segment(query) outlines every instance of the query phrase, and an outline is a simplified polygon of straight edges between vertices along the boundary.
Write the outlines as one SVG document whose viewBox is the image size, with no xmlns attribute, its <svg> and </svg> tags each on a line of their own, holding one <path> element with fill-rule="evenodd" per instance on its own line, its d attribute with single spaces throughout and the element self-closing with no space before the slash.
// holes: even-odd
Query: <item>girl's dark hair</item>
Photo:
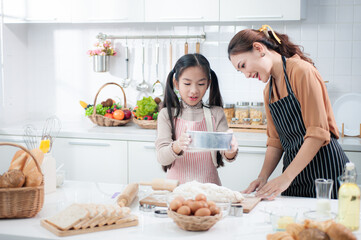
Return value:
<svg viewBox="0 0 361 240">
<path fill-rule="evenodd" d="M 213 106 L 218 106 L 223 107 L 223 101 L 220 92 L 218 83 L 218 79 L 214 71 L 210 67 L 208 60 L 202 55 L 197 53 L 192 54 L 187 54 L 183 56 L 178 60 L 173 68 L 168 75 L 167 80 L 163 104 L 163 107 L 166 107 L 171 125 L 172 133 L 172 139 L 176 141 L 175 128 L 175 122 L 182 110 L 178 97 L 174 91 L 174 87 L 173 80 L 179 82 L 179 78 L 182 74 L 184 70 L 190 67 L 200 67 L 208 78 L 209 88 L 210 86 L 208 103 L 210 107 Z M 217 163 L 219 167 L 224 165 L 221 154 L 217 151 Z M 166 171 L 172 166 L 170 165 L 166 166 L 162 166 L 164 171 Z M 174 107 L 176 115 L 174 117 L 172 111 Z"/>
<path fill-rule="evenodd" d="M 287 58 L 291 57 L 296 54 L 297 54 L 304 60 L 314 65 L 313 61 L 304 54 L 301 46 L 293 44 L 289 39 L 287 35 L 279 33 L 274 31 L 281 41 L 281 44 L 278 43 L 273 34 L 272 31 L 268 31 L 268 36 L 262 31 L 251 29 L 246 29 L 239 32 L 233 37 L 228 46 L 228 57 L 230 58 L 231 55 L 233 55 L 253 50 L 253 43 L 258 42 L 264 44 L 268 49 L 273 50 L 286 57 Z"/>
</svg>

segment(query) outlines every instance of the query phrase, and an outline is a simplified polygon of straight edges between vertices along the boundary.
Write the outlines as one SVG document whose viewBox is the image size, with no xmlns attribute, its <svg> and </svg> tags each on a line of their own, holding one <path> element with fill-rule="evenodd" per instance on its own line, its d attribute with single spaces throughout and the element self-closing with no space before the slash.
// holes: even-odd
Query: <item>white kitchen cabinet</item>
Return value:
<svg viewBox="0 0 361 240">
<path fill-rule="evenodd" d="M 224 161 L 226 166 L 218 168 L 218 172 L 223 186 L 224 186 L 233 190 L 240 191 L 246 189 L 251 182 L 257 178 L 261 169 L 263 164 L 266 151 L 266 148 L 258 147 L 239 147 L 239 150 L 237 158 L 234 162 L 230 163 Z M 269 179 L 272 179 L 278 176 L 282 173 L 282 158 L 280 162 Z"/>
<path fill-rule="evenodd" d="M 62 138 L 57 138 L 53 147 L 52 154 L 56 160 L 58 165 L 64 163 L 63 169 L 66 171 L 66 178 L 69 180 L 91 181 L 98 182 L 127 184 L 127 141 L 105 140 L 84 139 Z"/>
<path fill-rule="evenodd" d="M 144 0 L 73 0 L 71 4 L 72 22 L 144 22 Z"/>
<path fill-rule="evenodd" d="M 129 170 L 129 183 L 143 181 L 150 181 L 155 178 L 165 178 L 166 176 L 165 172 L 162 170 L 161 166 L 157 161 L 156 152 L 154 142 L 132 142 L 128 141 L 128 154 L 129 162 L 128 160 Z"/>
<path fill-rule="evenodd" d="M 185 0 L 181 1 L 175 0 L 145 0 L 145 22 L 196 22 L 215 21 L 219 21 L 219 0 Z"/>
<path fill-rule="evenodd" d="M 300 20 L 302 16 L 303 10 L 303 0 L 271 0 L 273 1 L 265 0 L 220 0 L 220 21 L 262 21 L 269 20 L 267 21 L 288 20 Z"/>
<path fill-rule="evenodd" d="M 10 146 L 0 146 L 0 174 L 2 174 L 7 171 L 10 165 L 12 159 L 16 151 L 20 150 L 21 149 L 16 147 Z M 17 144 L 26 147 L 25 143 L 22 136 L 14 136 L 4 135 L 0 135 L 0 142 L 8 142 Z"/>
<path fill-rule="evenodd" d="M 70 0 L 3 0 L 4 18 L 4 23 L 31 23 L 54 22 L 58 22 L 62 23 L 71 21 Z"/>
</svg>

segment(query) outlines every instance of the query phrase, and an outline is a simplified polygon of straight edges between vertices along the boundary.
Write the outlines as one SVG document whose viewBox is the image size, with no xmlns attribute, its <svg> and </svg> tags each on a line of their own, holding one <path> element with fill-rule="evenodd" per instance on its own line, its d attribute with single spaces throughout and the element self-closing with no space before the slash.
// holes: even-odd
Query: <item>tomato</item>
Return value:
<svg viewBox="0 0 361 240">
<path fill-rule="evenodd" d="M 113 114 L 110 113 L 106 113 L 104 116 L 104 117 L 113 118 Z"/>
<path fill-rule="evenodd" d="M 117 110 L 113 112 L 113 118 L 119 120 L 123 120 L 125 115 L 123 111 L 121 110 Z"/>
</svg>

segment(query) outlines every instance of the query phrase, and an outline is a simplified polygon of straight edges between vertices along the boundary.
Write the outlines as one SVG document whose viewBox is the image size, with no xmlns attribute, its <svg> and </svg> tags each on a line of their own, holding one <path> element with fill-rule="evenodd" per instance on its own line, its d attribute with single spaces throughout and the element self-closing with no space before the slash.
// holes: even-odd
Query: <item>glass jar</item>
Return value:
<svg viewBox="0 0 361 240">
<path fill-rule="evenodd" d="M 239 123 L 242 124 L 243 124 L 243 119 L 245 118 L 249 118 L 249 102 L 237 102 L 236 108 L 235 111 L 235 117 L 239 119 Z"/>
<path fill-rule="evenodd" d="M 223 107 L 226 118 L 228 123 L 231 123 L 232 121 L 232 119 L 235 115 L 235 104 L 224 104 Z"/>
<path fill-rule="evenodd" d="M 261 125 L 262 122 L 260 118 L 253 118 L 251 124 L 252 125 Z"/>
<path fill-rule="evenodd" d="M 265 115 L 264 104 L 263 102 L 252 102 L 250 108 L 250 116 L 248 116 L 252 119 L 261 119 L 261 123 L 263 122 L 264 116 Z"/>
<path fill-rule="evenodd" d="M 246 125 L 250 125 L 251 123 L 251 118 L 243 118 L 243 124 Z"/>
<path fill-rule="evenodd" d="M 238 118 L 232 118 L 231 123 L 232 124 L 238 124 L 239 121 Z"/>
</svg>

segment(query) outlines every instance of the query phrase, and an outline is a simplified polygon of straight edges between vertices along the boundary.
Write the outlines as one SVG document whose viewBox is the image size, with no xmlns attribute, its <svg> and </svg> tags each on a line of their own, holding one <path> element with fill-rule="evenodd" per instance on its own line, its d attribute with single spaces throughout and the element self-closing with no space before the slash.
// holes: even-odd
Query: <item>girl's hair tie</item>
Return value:
<svg viewBox="0 0 361 240">
<path fill-rule="evenodd" d="M 262 25 L 262 27 L 257 31 L 262 32 L 267 36 L 265 37 L 269 38 L 268 29 L 270 29 L 270 32 L 271 30 L 273 36 L 279 44 L 281 44 L 281 40 L 279 38 L 275 33 L 272 28 L 268 25 Z"/>
</svg>

